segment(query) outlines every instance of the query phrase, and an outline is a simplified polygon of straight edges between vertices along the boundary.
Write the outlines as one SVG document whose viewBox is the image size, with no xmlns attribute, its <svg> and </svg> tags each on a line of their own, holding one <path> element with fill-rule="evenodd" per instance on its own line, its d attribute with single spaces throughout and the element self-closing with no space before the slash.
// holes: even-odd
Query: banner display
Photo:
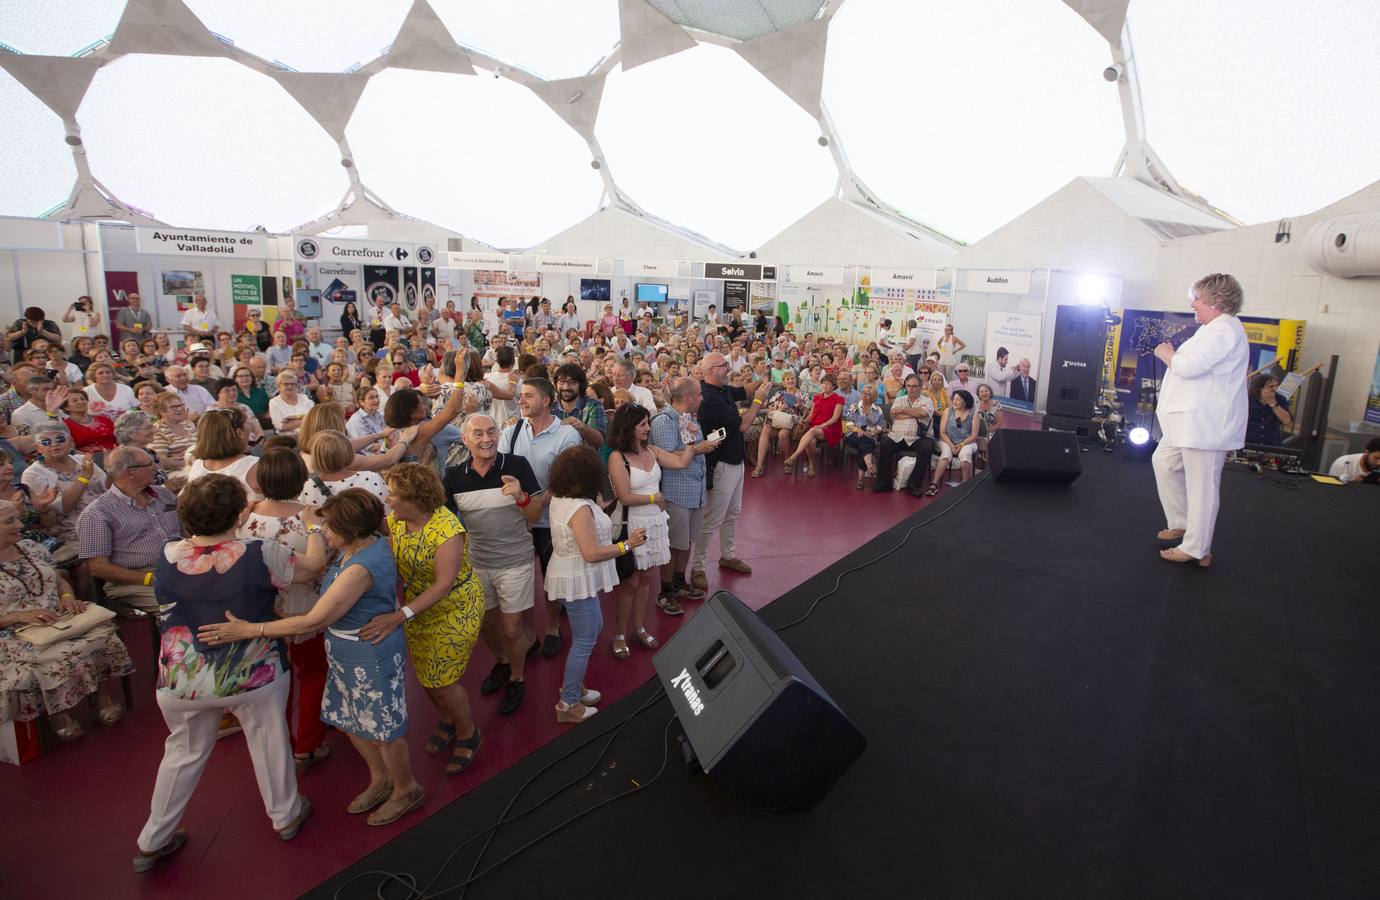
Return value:
<svg viewBox="0 0 1380 900">
<path fill-rule="evenodd" d="M 749 289 L 750 301 L 750 309 L 754 311 L 759 310 L 765 311 L 767 315 L 775 315 L 777 291 L 778 286 L 776 282 L 752 282 Z"/>
<path fill-rule="evenodd" d="M 950 323 L 950 303 L 946 300 L 918 300 L 912 302 L 911 317 L 917 322 L 916 329 L 921 334 L 921 341 L 918 350 L 919 355 L 926 355 L 937 347 L 939 339 L 943 334 L 945 325 Z M 907 336 L 903 322 L 900 327 L 902 338 Z M 924 291 L 925 295 L 932 292 Z"/>
<path fill-rule="evenodd" d="M 419 281 L 419 271 L 417 267 L 402 267 L 401 301 L 404 313 L 411 315 L 418 307 Z"/>
<path fill-rule="evenodd" d="M 385 307 L 399 301 L 399 271 L 397 266 L 363 266 L 363 275 L 365 286 L 365 302 L 372 306 L 376 299 L 381 300 Z"/>
<path fill-rule="evenodd" d="M 973 292 L 1014 294 L 1024 295 L 1030 292 L 1031 272 L 1027 270 L 958 270 L 958 290 Z"/>
<path fill-rule="evenodd" d="M 133 293 L 139 293 L 138 272 L 116 271 L 105 271 L 105 282 L 107 290 L 107 301 L 110 318 L 114 320 L 120 310 L 128 307 L 128 294 Z"/>
<path fill-rule="evenodd" d="M 679 277 L 680 265 L 678 261 L 674 260 L 640 259 L 630 259 L 624 261 L 624 274 L 629 277 L 674 278 Z"/>
<path fill-rule="evenodd" d="M 868 274 L 862 277 L 873 289 L 890 288 L 924 290 L 934 291 L 937 286 L 937 269 L 910 269 L 873 267 Z"/>
<path fill-rule="evenodd" d="M 473 294 L 482 300 L 503 297 L 528 297 L 541 294 L 541 273 L 511 273 L 505 270 L 474 270 L 473 279 Z"/>
<path fill-rule="evenodd" d="M 261 308 L 263 304 L 263 277 L 256 275 L 244 275 L 232 274 L 230 278 L 234 325 L 234 329 L 237 333 L 243 330 L 251 307 Z"/>
<path fill-rule="evenodd" d="M 727 313 L 734 309 L 743 308 L 748 304 L 748 281 L 724 281 L 724 299 L 722 312 Z"/>
<path fill-rule="evenodd" d="M 1008 392 L 1001 402 L 1005 407 L 1034 412 L 1038 392 L 1042 323 L 1042 315 L 1004 311 L 993 311 L 988 314 L 984 355 L 963 354 L 961 359 L 969 364 L 971 377 L 978 382 L 984 380 L 986 358 L 997 356 L 1000 349 L 1007 350 L 1009 363 L 1017 368 L 1017 377 L 1007 386 Z"/>
<path fill-rule="evenodd" d="M 325 303 L 338 305 L 343 308 L 344 304 L 355 303 L 357 314 L 359 310 L 362 279 L 359 266 L 346 264 L 323 263 L 307 267 L 315 276 L 310 284 L 301 284 L 300 287 L 320 289 L 321 298 Z"/>
<path fill-rule="evenodd" d="M 263 233 L 240 233 L 139 226 L 135 229 L 137 251 L 146 254 L 188 256 L 208 256 L 263 259 L 268 258 L 268 235 Z"/>
<path fill-rule="evenodd" d="M 577 273 L 593 275 L 598 272 L 597 259 L 593 258 L 560 256 L 536 256 L 538 271 Z"/>
<path fill-rule="evenodd" d="M 429 301 L 437 301 L 437 279 L 438 273 L 437 269 L 428 267 L 420 270 L 420 287 L 421 299 L 424 304 Z"/>
<path fill-rule="evenodd" d="M 1158 387 L 1164 375 L 1164 365 L 1153 356 L 1155 345 L 1173 339 L 1186 339 L 1186 332 L 1197 327 L 1192 312 L 1133 310 L 1120 311 L 1121 325 L 1109 327 L 1107 346 L 1104 351 L 1104 379 L 1115 388 L 1127 415 L 1134 411 L 1145 424 L 1153 410 Z M 1248 339 L 1249 372 L 1275 364 L 1288 371 L 1297 369 L 1302 349 L 1301 343 L 1306 323 L 1301 320 L 1286 320 L 1252 317 L 1239 317 Z"/>
<path fill-rule="evenodd" d="M 376 241 L 326 238 L 318 236 L 293 236 L 294 257 L 299 262 L 345 262 L 385 264 L 400 264 L 413 260 L 417 248 L 413 244 Z M 434 252 L 428 246 L 427 251 L 434 257 Z"/>
<path fill-rule="evenodd" d="M 509 267 L 509 254 L 493 251 L 491 252 L 450 252 L 446 254 L 447 268 L 472 271 L 481 269 L 506 271 Z"/>
<path fill-rule="evenodd" d="M 786 272 L 786 281 L 799 284 L 809 284 L 835 287 L 844 285 L 844 267 L 794 266 L 788 266 Z"/>
<path fill-rule="evenodd" d="M 1380 425 L 1380 352 L 1377 352 L 1377 357 L 1364 413 L 1364 421 L 1371 424 Z"/>
</svg>

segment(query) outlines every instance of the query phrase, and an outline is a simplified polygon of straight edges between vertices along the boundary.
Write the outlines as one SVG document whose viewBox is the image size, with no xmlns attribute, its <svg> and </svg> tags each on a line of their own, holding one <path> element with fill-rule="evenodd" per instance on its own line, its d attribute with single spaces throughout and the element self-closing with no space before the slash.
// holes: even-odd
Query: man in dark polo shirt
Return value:
<svg viewBox="0 0 1380 900">
<path fill-rule="evenodd" d="M 468 462 L 448 469 L 443 482 L 448 504 L 466 527 L 472 569 L 484 592 L 485 612 L 480 636 L 498 660 L 480 689 L 485 696 L 505 687 L 499 713 L 506 716 L 519 708 L 525 695 L 524 666 L 526 656 L 540 644 L 529 621 L 534 602 L 535 578 L 534 551 L 530 528 L 539 518 L 544 505 L 532 497 L 542 491 L 530 464 L 522 455 L 497 453 L 499 434 L 492 417 L 474 413 L 463 422 L 462 439 L 471 455 Z"/>
<path fill-rule="evenodd" d="M 714 531 L 719 531 L 720 554 L 719 567 L 750 575 L 751 567 L 737 556 L 735 541 L 736 523 L 741 510 L 744 469 L 745 440 L 743 436 L 759 413 L 772 384 L 769 380 L 759 386 L 745 414 L 739 415 L 736 402 L 747 399 L 744 389 L 728 387 L 730 363 L 722 353 L 711 352 L 702 359 L 701 401 L 697 417 L 706 439 L 720 427 L 727 432 L 723 442 L 707 459 L 707 496 L 701 534 L 695 544 L 692 560 L 691 584 L 700 591 L 709 589 L 704 567 L 707 545 Z"/>
</svg>

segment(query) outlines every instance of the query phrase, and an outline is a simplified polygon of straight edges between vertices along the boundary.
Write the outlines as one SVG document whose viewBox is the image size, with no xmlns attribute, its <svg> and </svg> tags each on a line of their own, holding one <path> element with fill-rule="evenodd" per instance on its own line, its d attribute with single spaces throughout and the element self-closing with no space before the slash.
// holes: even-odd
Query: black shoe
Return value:
<svg viewBox="0 0 1380 900">
<path fill-rule="evenodd" d="M 554 635 L 549 634 L 544 637 L 541 644 L 541 655 L 545 658 L 550 658 L 556 656 L 560 651 L 562 644 L 562 636 L 558 633 Z"/>
<path fill-rule="evenodd" d="M 912 484 L 908 484 L 904 487 L 906 492 L 915 497 L 925 497 L 925 490 L 923 487 Z"/>
<path fill-rule="evenodd" d="M 497 662 L 481 685 L 480 690 L 481 695 L 490 695 L 508 682 L 511 666 L 505 662 Z"/>
<path fill-rule="evenodd" d="M 533 642 L 526 652 L 526 657 L 530 658 L 532 656 L 541 648 L 542 644 L 541 640 L 535 637 Z"/>
<path fill-rule="evenodd" d="M 525 696 L 525 682 L 517 681 L 509 681 L 506 686 L 505 695 L 499 707 L 499 715 L 506 716 L 512 714 L 521 706 Z"/>
<path fill-rule="evenodd" d="M 877 486 L 874 487 L 873 492 L 878 493 L 888 493 L 894 490 L 889 482 L 884 483 L 879 479 Z"/>
</svg>

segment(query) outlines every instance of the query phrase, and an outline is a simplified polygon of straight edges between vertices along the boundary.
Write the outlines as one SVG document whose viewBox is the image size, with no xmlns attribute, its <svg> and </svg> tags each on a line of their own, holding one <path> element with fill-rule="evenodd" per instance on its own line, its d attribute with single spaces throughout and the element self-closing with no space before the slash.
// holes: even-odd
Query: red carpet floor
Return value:
<svg viewBox="0 0 1380 900">
<path fill-rule="evenodd" d="M 496 714 L 500 694 L 480 698 L 477 689 L 493 662 L 481 643 L 464 678 L 485 741 L 469 771 L 455 778 L 443 774 L 445 756 L 427 757 L 422 743 L 436 721 L 436 713 L 415 681 L 409 694 L 410 742 L 416 776 L 428 792 L 425 808 L 388 827 L 372 828 L 344 811 L 347 803 L 367 782 L 367 769 L 342 734 L 330 734 L 333 757 L 300 776 L 300 788 L 315 803 L 312 814 L 296 841 L 279 841 L 265 816 L 242 736 L 230 736 L 218 744 L 182 823 L 190 835 L 184 850 L 147 875 L 134 875 L 129 862 L 144 820 L 166 730 L 154 702 L 148 630 L 140 623 L 125 623 L 126 640 L 139 671 L 134 677 L 135 709 L 117 726 L 102 729 L 89 708 L 77 710 L 88 734 L 72 744 L 52 745 L 42 758 L 21 767 L 0 764 L 0 788 L 6 820 L 5 839 L 0 841 L 0 897 L 200 898 L 294 897 L 412 826 L 561 733 L 553 715 L 565 654 L 529 665 L 524 707 L 508 718 Z M 881 496 L 854 490 L 854 473 L 830 469 L 819 477 L 784 476 L 779 461 L 764 479 L 747 481 L 738 537 L 740 556 L 755 567 L 751 576 L 709 568 L 710 589 L 726 588 L 757 609 L 914 512 L 923 502 L 901 492 Z M 614 614 L 606 597 L 604 632 L 585 681 L 613 701 L 653 676 L 652 653 L 635 647 L 631 660 L 617 661 L 608 648 Z M 683 619 L 669 618 L 653 607 L 648 614 L 648 629 L 665 641 Z"/>
</svg>

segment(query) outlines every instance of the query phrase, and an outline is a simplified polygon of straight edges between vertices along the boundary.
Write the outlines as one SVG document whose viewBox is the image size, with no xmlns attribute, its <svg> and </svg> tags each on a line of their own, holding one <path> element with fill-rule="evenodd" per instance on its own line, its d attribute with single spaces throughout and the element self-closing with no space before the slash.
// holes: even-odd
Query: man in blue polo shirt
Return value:
<svg viewBox="0 0 1380 900">
<path fill-rule="evenodd" d="M 499 447 L 500 453 L 511 453 L 527 458 L 542 492 L 536 499 L 541 503 L 541 511 L 532 528 L 532 539 L 544 577 L 552 554 L 552 547 L 547 506 L 551 500 L 547 489 L 549 468 L 556 457 L 565 449 L 583 443 L 580 434 L 571 426 L 554 417 L 551 412 L 556 397 L 555 388 L 548 379 L 534 378 L 523 381 L 517 401 L 522 419 L 504 430 Z M 555 657 L 561 646 L 559 603 L 548 600 L 546 604 L 547 626 L 542 645 L 542 656 Z"/>
<path fill-rule="evenodd" d="M 651 419 L 650 443 L 673 454 L 693 444 L 697 452 L 685 469 L 664 468 L 661 475 L 661 489 L 664 496 L 672 558 L 670 563 L 662 567 L 661 591 L 657 603 L 664 613 L 674 616 L 683 614 L 682 600 L 702 600 L 706 592 L 687 583 L 685 572 L 689 559 L 692 541 L 700 536 L 706 497 L 706 468 L 705 455 L 719 448 L 719 443 L 706 441 L 696 416 L 701 403 L 700 384 L 692 378 L 682 377 L 673 382 L 670 392 L 670 404 Z"/>
</svg>

